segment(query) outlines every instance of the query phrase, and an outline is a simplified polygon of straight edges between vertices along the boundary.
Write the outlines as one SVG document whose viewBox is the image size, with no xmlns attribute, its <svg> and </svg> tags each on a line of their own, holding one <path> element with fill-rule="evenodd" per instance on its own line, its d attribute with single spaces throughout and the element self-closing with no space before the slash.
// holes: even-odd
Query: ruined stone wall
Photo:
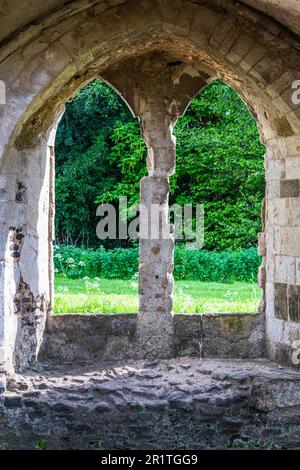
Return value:
<svg viewBox="0 0 300 470">
<path fill-rule="evenodd" d="M 137 315 L 133 314 L 90 315 L 80 314 L 49 316 L 43 342 L 40 352 L 39 359 L 43 361 L 50 359 L 57 361 L 79 361 L 86 360 L 90 361 L 136 359 L 149 357 L 149 351 L 143 347 L 140 341 L 140 334 Z M 170 356 L 174 357 L 187 356 L 194 356 L 200 358 L 242 358 L 261 358 L 265 356 L 265 327 L 263 314 L 235 314 L 174 315 L 173 322 L 173 327 Z"/>
<path fill-rule="evenodd" d="M 117 89 L 140 119 L 144 138 L 148 147 L 148 175 L 141 185 L 142 196 L 147 204 L 157 199 L 164 214 L 168 204 L 168 178 L 175 169 L 175 143 L 172 137 L 172 127 L 194 95 L 212 78 L 219 77 L 234 88 L 248 104 L 259 124 L 262 140 L 266 147 L 266 174 L 265 225 L 260 244 L 264 260 L 259 280 L 265 292 L 267 347 L 269 356 L 278 360 L 291 363 L 291 343 L 300 338 L 299 311 L 299 204 L 300 106 L 292 102 L 291 84 L 300 77 L 300 50 L 298 37 L 270 18 L 241 5 L 237 10 L 229 0 L 202 2 L 181 0 L 158 2 L 147 0 L 89 1 L 71 2 L 20 31 L 0 46 L 0 79 L 6 83 L 8 102 L 0 107 L 0 355 L 1 368 L 7 370 L 13 366 L 26 367 L 36 358 L 41 342 L 44 325 L 51 298 L 48 237 L 49 179 L 49 133 L 65 102 L 83 85 L 97 76 L 105 77 Z M 138 324 L 140 342 L 150 354 L 168 355 L 174 330 L 172 315 L 172 236 L 169 236 L 167 250 L 160 238 L 140 246 L 140 310 Z"/>
<path fill-rule="evenodd" d="M 15 161 L 14 155 L 3 165 L 2 181 L 7 181 L 2 191 L 1 210 L 2 231 L 1 236 L 1 246 L 2 250 L 1 259 L 3 294 L 0 299 L 4 340 L 1 358 L 9 369 L 12 364 L 18 368 L 35 362 L 43 332 L 49 300 L 48 267 L 49 263 L 48 254 L 43 245 L 43 241 L 48 239 L 48 206 L 49 190 L 47 149 L 46 145 L 42 145 L 39 151 L 23 151 L 19 157 L 19 161 Z"/>
</svg>

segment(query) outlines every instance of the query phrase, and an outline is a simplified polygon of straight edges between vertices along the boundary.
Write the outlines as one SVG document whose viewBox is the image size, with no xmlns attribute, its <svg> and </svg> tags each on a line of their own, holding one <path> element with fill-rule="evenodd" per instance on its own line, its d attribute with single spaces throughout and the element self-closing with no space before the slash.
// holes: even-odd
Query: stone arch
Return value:
<svg viewBox="0 0 300 470">
<path fill-rule="evenodd" d="M 300 254 L 297 246 L 298 224 L 296 220 L 299 197 L 300 105 L 292 102 L 291 84 L 299 78 L 300 57 L 295 36 L 262 14 L 243 6 L 236 12 L 232 1 L 213 0 L 208 4 L 180 0 L 163 2 L 146 0 L 136 1 L 117 0 L 106 2 L 76 2 L 64 6 L 21 31 L 3 44 L 0 50 L 0 75 L 6 86 L 8 103 L 0 108 L 1 137 L 0 142 L 1 212 L 0 257 L 1 261 L 0 340 L 0 362 L 7 371 L 14 364 L 21 368 L 35 361 L 41 342 L 49 301 L 48 252 L 45 248 L 48 236 L 46 232 L 49 203 L 49 160 L 43 159 L 51 126 L 65 101 L 86 82 L 99 75 L 117 89 L 140 119 L 144 138 L 147 143 L 149 176 L 142 183 L 142 192 L 155 199 L 160 193 L 160 204 L 167 207 L 168 178 L 175 168 L 175 144 L 172 138 L 172 126 L 192 98 L 212 76 L 218 76 L 235 89 L 247 103 L 259 123 L 263 143 L 267 147 L 266 162 L 267 193 L 265 211 L 265 229 L 261 237 L 260 250 L 265 259 L 261 272 L 262 284 L 266 284 L 266 316 L 267 344 L 270 357 L 287 361 L 293 340 L 300 337 L 298 302 L 300 281 L 295 262 Z M 172 240 L 169 241 L 167 260 L 161 260 L 160 255 L 148 265 L 143 257 L 152 246 L 141 247 L 141 312 L 138 330 L 147 354 L 171 355 L 172 346 Z M 152 277 L 164 282 L 158 293 Z"/>
</svg>

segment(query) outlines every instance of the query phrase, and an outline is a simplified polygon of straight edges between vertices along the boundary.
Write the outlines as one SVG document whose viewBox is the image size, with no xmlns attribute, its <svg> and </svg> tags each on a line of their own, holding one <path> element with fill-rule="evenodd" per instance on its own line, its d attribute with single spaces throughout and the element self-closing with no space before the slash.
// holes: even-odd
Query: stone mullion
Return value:
<svg viewBox="0 0 300 470">
<path fill-rule="evenodd" d="M 149 176 L 144 177 L 141 181 L 140 244 L 139 282 L 140 308 L 138 322 L 138 334 L 142 353 L 149 355 L 164 357 L 171 355 L 173 347 L 173 278 L 174 237 L 169 222 L 169 175 L 173 173 L 175 162 L 175 144 L 172 137 L 171 127 L 164 119 L 160 119 L 151 127 L 152 122 L 143 123 L 143 132 L 148 148 L 148 162 Z"/>
</svg>

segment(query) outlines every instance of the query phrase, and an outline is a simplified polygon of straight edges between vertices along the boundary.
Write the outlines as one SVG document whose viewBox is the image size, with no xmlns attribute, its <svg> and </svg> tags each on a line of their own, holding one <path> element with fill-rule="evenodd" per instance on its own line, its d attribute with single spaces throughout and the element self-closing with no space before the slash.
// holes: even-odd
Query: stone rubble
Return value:
<svg viewBox="0 0 300 470">
<path fill-rule="evenodd" d="M 300 447 L 300 373 L 263 359 L 254 361 L 201 359 L 184 357 L 179 359 L 148 361 L 125 361 L 96 363 L 42 363 L 25 375 L 17 375 L 8 382 L 8 390 L 0 399 L 0 445 L 18 449 L 33 448 L 35 441 L 44 440 L 48 448 L 89 449 L 97 443 L 104 449 L 187 449 L 251 447 L 291 448 Z"/>
</svg>

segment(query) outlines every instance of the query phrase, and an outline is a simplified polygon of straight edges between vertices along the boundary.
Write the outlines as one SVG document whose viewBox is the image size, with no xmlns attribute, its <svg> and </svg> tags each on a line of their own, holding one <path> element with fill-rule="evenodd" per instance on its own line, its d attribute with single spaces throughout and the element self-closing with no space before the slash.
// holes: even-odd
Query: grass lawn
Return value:
<svg viewBox="0 0 300 470">
<path fill-rule="evenodd" d="M 70 279 L 56 276 L 55 283 L 55 305 L 54 310 L 56 314 L 75 313 L 132 313 L 138 311 L 138 282 L 127 280 L 97 279 Z M 256 312 L 261 298 L 261 291 L 255 283 L 237 282 L 230 284 L 194 281 L 175 281 L 174 313 L 237 312 Z"/>
</svg>

